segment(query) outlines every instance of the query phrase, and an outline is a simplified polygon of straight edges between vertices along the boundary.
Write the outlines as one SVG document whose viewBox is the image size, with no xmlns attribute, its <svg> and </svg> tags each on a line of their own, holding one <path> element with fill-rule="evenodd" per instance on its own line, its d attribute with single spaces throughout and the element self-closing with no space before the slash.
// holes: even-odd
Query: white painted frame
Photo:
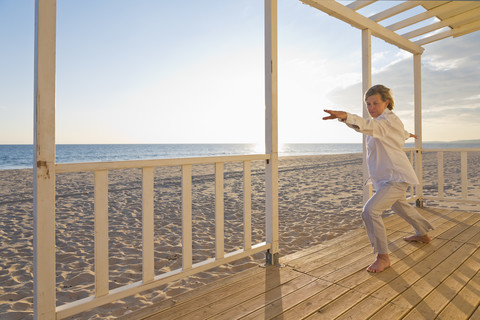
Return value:
<svg viewBox="0 0 480 320">
<path fill-rule="evenodd" d="M 227 263 L 267 250 L 278 262 L 278 127 L 277 104 L 277 0 L 265 0 L 265 154 L 224 157 L 212 157 L 70 164 L 55 164 L 55 76 L 56 0 L 35 0 L 35 7 L 35 133 L 34 146 L 36 151 L 34 157 L 34 319 L 62 319 L 93 308 L 161 285 Z M 86 171 L 94 173 L 95 223 L 94 231 L 95 237 L 95 292 L 94 296 L 56 307 L 55 252 L 55 177 L 57 173 L 75 172 Z M 108 240 L 108 170 L 142 168 L 142 267 L 143 273 L 141 281 L 109 291 Z M 154 263 L 154 168 L 173 165 L 182 166 L 182 269 L 155 276 Z M 216 206 L 215 257 L 193 265 L 192 261 L 192 165 L 210 163 L 215 165 Z M 224 254 L 224 162 L 243 161 L 244 173 L 244 249 Z M 251 160 L 266 162 L 266 242 L 252 244 L 251 225 Z"/>
</svg>

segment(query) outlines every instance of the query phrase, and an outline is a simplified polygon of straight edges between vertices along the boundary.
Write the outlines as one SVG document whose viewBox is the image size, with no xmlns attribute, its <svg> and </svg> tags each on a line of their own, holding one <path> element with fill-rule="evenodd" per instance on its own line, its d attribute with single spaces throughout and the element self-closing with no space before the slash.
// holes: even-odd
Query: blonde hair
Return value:
<svg viewBox="0 0 480 320">
<path fill-rule="evenodd" d="M 365 94 L 364 97 L 365 103 L 367 99 L 367 98 L 373 95 L 378 94 L 381 96 L 382 101 L 389 101 L 389 103 L 387 107 L 389 110 L 393 110 L 394 105 L 394 101 L 393 96 L 391 89 L 387 88 L 386 86 L 382 85 L 378 84 L 380 85 L 375 85 L 368 89 Z"/>
</svg>

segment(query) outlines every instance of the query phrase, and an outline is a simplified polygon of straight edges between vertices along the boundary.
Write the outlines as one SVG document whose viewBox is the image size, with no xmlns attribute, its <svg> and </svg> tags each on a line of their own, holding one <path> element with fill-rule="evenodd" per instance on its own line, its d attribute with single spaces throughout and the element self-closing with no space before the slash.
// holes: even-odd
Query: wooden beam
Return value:
<svg viewBox="0 0 480 320">
<path fill-rule="evenodd" d="M 385 27 L 393 31 L 401 29 L 414 24 L 433 17 L 453 11 L 462 7 L 473 5 L 468 3 L 458 2 L 453 1 L 426 11 L 393 24 Z"/>
<path fill-rule="evenodd" d="M 441 40 L 448 37 L 453 36 L 453 30 L 448 30 L 422 39 L 415 41 L 416 44 L 423 45 L 431 43 L 436 41 Z"/>
<path fill-rule="evenodd" d="M 406 1 L 404 2 L 399 4 L 395 6 L 383 11 L 369 17 L 369 19 L 374 20 L 372 21 L 378 22 L 386 19 L 395 15 L 413 8 L 421 4 L 421 1 Z"/>
<path fill-rule="evenodd" d="M 480 30 L 480 21 L 477 20 L 477 21 L 458 27 L 453 30 L 453 37 L 457 37 L 470 33 Z"/>
<path fill-rule="evenodd" d="M 397 34 L 393 31 L 386 28 L 375 22 L 333 0 L 301 0 L 302 2 L 320 10 L 332 16 L 350 24 L 359 29 L 370 29 L 373 35 L 389 43 L 414 54 L 421 53 L 425 50 L 421 46 L 408 40 Z"/>
<path fill-rule="evenodd" d="M 34 78 L 34 148 L 33 179 L 34 213 L 34 237 L 33 241 L 34 251 L 33 263 L 34 281 L 34 319 L 55 319 L 56 307 L 55 241 L 55 61 L 56 39 L 56 0 L 35 0 L 35 55 Z"/>
<path fill-rule="evenodd" d="M 377 1 L 375 0 L 357 0 L 347 5 L 348 8 L 355 11 L 365 7 Z"/>
<path fill-rule="evenodd" d="M 449 18 L 444 20 L 444 21 L 448 21 L 449 25 L 455 29 L 456 28 L 476 21 L 480 20 L 480 2 L 479 2 L 476 7 L 468 10 L 460 14 L 450 17 Z"/>
<path fill-rule="evenodd" d="M 416 44 L 423 45 L 431 43 L 451 36 L 453 37 L 457 37 L 470 33 L 480 30 L 480 21 L 477 21 L 470 23 L 451 30 L 449 30 L 421 39 L 417 41 L 415 41 Z"/>
<path fill-rule="evenodd" d="M 463 13 L 435 23 L 429 25 L 412 31 L 404 34 L 402 36 L 409 39 L 440 29 L 444 27 L 448 27 L 449 26 L 454 28 L 454 29 L 473 22 L 480 20 L 480 8 L 476 8 Z"/>
</svg>

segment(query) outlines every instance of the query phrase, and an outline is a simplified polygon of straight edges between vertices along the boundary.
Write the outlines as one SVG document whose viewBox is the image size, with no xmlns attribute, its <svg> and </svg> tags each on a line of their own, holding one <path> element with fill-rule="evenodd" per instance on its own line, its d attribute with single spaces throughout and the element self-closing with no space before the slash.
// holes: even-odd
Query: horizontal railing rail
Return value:
<svg viewBox="0 0 480 320">
<path fill-rule="evenodd" d="M 181 158 L 162 159 L 140 160 L 93 162 L 75 163 L 59 163 L 55 164 L 55 169 L 56 173 L 83 172 L 99 170 L 108 170 L 125 169 L 151 167 L 176 166 L 187 164 L 193 165 L 198 164 L 212 164 L 217 162 L 221 163 L 246 161 L 265 160 L 270 160 L 270 154 L 253 154 L 251 155 L 217 156 L 209 157 Z"/>
<path fill-rule="evenodd" d="M 73 163 L 55 164 L 56 173 L 83 172 L 94 172 L 94 258 L 95 294 L 86 298 L 58 306 L 56 310 L 58 319 L 65 318 L 110 302 L 115 301 L 206 270 L 247 257 L 256 253 L 271 249 L 272 244 L 265 242 L 252 244 L 251 220 L 252 216 L 251 199 L 252 195 L 251 180 L 252 171 L 251 162 L 261 160 L 268 161 L 271 156 L 267 154 L 249 155 L 148 160 L 143 160 L 85 163 Z M 109 290 L 109 258 L 108 189 L 108 170 L 131 169 L 138 168 L 142 169 L 142 280 L 124 286 Z M 166 273 L 155 275 L 154 262 L 154 167 L 181 166 L 182 201 L 182 267 Z M 199 263 L 193 263 L 192 222 L 192 166 L 199 164 L 211 164 L 215 166 L 215 258 L 211 258 Z M 228 162 L 243 162 L 243 248 L 233 252 L 225 253 L 224 246 L 224 165 Z"/>
</svg>

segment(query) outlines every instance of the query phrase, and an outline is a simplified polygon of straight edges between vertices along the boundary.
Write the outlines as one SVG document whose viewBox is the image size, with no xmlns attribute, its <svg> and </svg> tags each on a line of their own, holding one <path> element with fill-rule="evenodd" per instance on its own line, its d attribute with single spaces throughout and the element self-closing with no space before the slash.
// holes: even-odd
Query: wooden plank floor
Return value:
<svg viewBox="0 0 480 320">
<path fill-rule="evenodd" d="M 391 253 L 392 267 L 379 274 L 368 273 L 364 269 L 375 259 L 364 229 L 358 229 L 319 245 L 282 258 L 282 267 L 253 268 L 175 297 L 153 306 L 128 314 L 127 319 L 325 319 L 480 319 L 480 215 L 448 209 L 426 208 L 420 211 L 436 228 L 430 233 L 433 241 L 429 244 L 406 243 L 401 237 L 412 233 L 412 228 L 402 219 L 394 215 L 385 219 Z"/>
</svg>

